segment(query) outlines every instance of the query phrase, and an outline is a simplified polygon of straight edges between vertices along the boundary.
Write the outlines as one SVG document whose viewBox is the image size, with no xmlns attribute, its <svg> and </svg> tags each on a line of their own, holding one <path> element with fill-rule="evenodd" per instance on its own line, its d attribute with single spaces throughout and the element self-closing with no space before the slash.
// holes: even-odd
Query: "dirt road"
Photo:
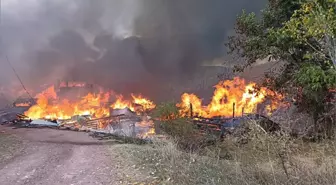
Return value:
<svg viewBox="0 0 336 185">
<path fill-rule="evenodd" d="M 102 185 L 111 184 L 119 184 L 116 180 L 116 173 L 113 166 L 113 160 L 109 153 L 107 143 L 101 142 L 89 137 L 87 133 L 64 131 L 48 129 L 13 129 L 6 127 L 0 127 L 1 132 L 13 134 L 21 138 L 24 142 L 23 146 L 24 150 L 12 158 L 0 164 L 0 185 L 85 185 L 98 184 Z"/>
</svg>

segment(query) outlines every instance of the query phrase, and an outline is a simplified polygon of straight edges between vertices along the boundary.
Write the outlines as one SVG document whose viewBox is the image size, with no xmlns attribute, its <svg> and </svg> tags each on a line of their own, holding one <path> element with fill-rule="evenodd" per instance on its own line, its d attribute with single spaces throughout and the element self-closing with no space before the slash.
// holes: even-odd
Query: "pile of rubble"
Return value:
<svg viewBox="0 0 336 185">
<path fill-rule="evenodd" d="M 154 122 L 149 116 L 139 116 L 134 112 L 127 108 L 121 109 L 114 109 L 110 111 L 110 116 L 97 119 L 92 118 L 90 115 L 78 115 L 66 120 L 47 120 L 43 119 L 35 120 L 31 120 L 23 114 L 26 109 L 21 107 L 8 108 L 0 111 L 0 123 L 18 128 L 22 127 L 29 128 L 49 128 L 85 132 L 90 132 L 90 136 L 100 139 L 109 139 L 118 137 L 125 138 L 151 139 L 155 135 Z M 243 136 L 246 130 L 244 125 L 252 120 L 256 121 L 264 131 L 271 133 L 280 130 L 280 126 L 266 117 L 256 114 L 250 114 L 232 118 L 215 117 L 213 118 L 193 118 L 193 122 L 201 128 L 213 129 L 220 133 L 223 138 L 226 134 Z"/>
<path fill-rule="evenodd" d="M 135 138 L 147 139 L 155 134 L 154 124 L 150 117 L 146 116 L 139 116 L 134 112 L 127 108 L 123 109 L 116 109 L 112 110 L 109 117 L 95 119 L 88 115 L 80 115 L 74 116 L 70 119 L 64 120 L 47 120 L 45 119 L 31 120 L 22 113 L 26 110 L 16 108 L 13 108 L 0 111 L 0 121 L 2 125 L 6 125 L 11 126 L 14 128 L 53 128 L 57 129 L 66 130 L 86 132 L 99 133 L 100 135 L 104 135 L 104 139 L 110 136 L 130 137 Z M 97 136 L 93 134 L 92 136 Z"/>
<path fill-rule="evenodd" d="M 194 125 L 195 124 L 196 124 L 200 127 L 212 128 L 220 132 L 221 137 L 223 137 L 228 134 L 242 135 L 242 129 L 244 133 L 249 123 L 257 123 L 265 132 L 270 133 L 274 133 L 281 130 L 280 125 L 266 117 L 259 114 L 247 114 L 239 117 L 229 118 L 216 117 L 212 118 L 193 118 Z"/>
</svg>

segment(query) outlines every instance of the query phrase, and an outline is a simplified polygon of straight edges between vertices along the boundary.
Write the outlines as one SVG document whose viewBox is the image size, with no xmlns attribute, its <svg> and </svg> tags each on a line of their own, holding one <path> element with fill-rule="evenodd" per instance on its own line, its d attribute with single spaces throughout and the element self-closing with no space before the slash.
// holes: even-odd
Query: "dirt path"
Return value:
<svg viewBox="0 0 336 185">
<path fill-rule="evenodd" d="M 24 148 L 22 152 L 11 159 L 6 161 L 0 165 L 0 184 L 9 185 L 84 185 L 99 184 L 103 185 L 110 184 L 119 184 L 116 180 L 116 172 L 113 168 L 112 158 L 108 149 L 107 143 L 101 142 L 89 137 L 87 133 L 64 131 L 48 129 L 12 129 L 4 127 L 0 127 L 3 132 L 13 134 L 21 138 L 24 142 Z"/>
</svg>

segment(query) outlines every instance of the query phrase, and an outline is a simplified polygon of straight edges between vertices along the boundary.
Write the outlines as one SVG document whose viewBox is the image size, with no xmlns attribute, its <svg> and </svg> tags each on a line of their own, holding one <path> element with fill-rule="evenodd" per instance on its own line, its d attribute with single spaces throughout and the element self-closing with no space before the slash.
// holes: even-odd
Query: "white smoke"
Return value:
<svg viewBox="0 0 336 185">
<path fill-rule="evenodd" d="M 135 19 L 140 13 L 140 9 L 142 1 L 140 0 L 122 0 L 124 1 L 119 1 L 116 3 L 117 1 L 110 1 L 107 5 L 112 7 L 114 6 L 119 8 L 113 12 L 106 13 L 101 19 L 100 21 L 102 26 L 104 30 L 112 30 L 113 35 L 123 38 L 133 36 L 134 32 L 134 23 Z M 115 18 L 111 20 L 111 17 Z"/>
</svg>

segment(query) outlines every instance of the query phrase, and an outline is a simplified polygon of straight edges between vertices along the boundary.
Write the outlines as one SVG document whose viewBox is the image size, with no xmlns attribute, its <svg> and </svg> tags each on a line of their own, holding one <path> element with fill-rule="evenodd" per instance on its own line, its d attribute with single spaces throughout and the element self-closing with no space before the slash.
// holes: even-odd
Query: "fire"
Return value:
<svg viewBox="0 0 336 185">
<path fill-rule="evenodd" d="M 183 114 L 181 115 L 187 115 L 190 111 L 192 109 L 193 114 L 203 117 L 205 117 L 207 116 L 206 107 L 205 109 L 202 105 L 202 100 L 197 97 L 196 95 L 192 94 L 190 94 L 184 93 L 181 98 L 182 100 L 182 102 L 181 103 L 177 105 L 181 110 L 179 111 Z M 192 108 L 191 106 L 192 104 Z"/>
<path fill-rule="evenodd" d="M 282 96 L 268 89 L 263 87 L 259 89 L 256 89 L 256 83 L 251 83 L 247 84 L 244 80 L 237 77 L 232 80 L 228 80 L 218 83 L 215 87 L 214 94 L 210 103 L 206 106 L 202 106 L 202 100 L 195 95 L 186 93 L 181 96 L 182 102 L 176 105 L 180 108 L 180 113 L 185 116 L 189 116 L 192 110 L 193 115 L 208 118 L 217 116 L 230 117 L 235 113 L 235 115 L 241 115 L 244 113 L 255 113 L 258 105 L 266 101 L 267 97 L 270 96 L 274 97 L 276 101 L 272 101 L 271 104 L 266 107 L 266 110 L 274 109 L 280 106 L 280 102 L 283 98 Z"/>
<path fill-rule="evenodd" d="M 147 138 L 156 134 L 155 129 L 156 128 L 150 128 L 148 131 L 140 136 L 142 138 Z"/>
<path fill-rule="evenodd" d="M 36 95 L 35 98 L 37 98 L 37 99 L 42 97 L 56 99 L 57 97 L 54 86 L 52 86 L 48 88 L 42 92 Z"/>
<path fill-rule="evenodd" d="M 137 96 L 133 94 L 131 95 L 132 99 L 131 101 L 125 100 L 124 100 L 123 96 L 119 95 L 117 98 L 116 102 L 111 105 L 111 108 L 115 109 L 119 109 L 128 108 L 133 111 L 135 112 L 151 110 L 155 108 L 156 106 L 153 102 L 145 98 L 140 95 Z M 139 109 L 137 106 L 140 106 L 140 111 Z"/>
<path fill-rule="evenodd" d="M 141 96 L 142 95 L 137 96 L 132 94 L 131 97 L 132 95 L 133 101 L 134 103 L 141 106 L 144 110 L 144 111 L 154 109 L 156 106 L 153 102 Z"/>
<path fill-rule="evenodd" d="M 155 133 L 154 123 L 153 120 L 149 120 L 145 118 L 146 119 L 142 118 L 144 119 L 140 122 L 136 123 L 136 126 L 140 128 L 143 128 L 145 132 L 142 133 L 138 136 L 141 138 L 147 138 L 152 136 L 155 135 L 156 131 Z"/>
<path fill-rule="evenodd" d="M 89 93 L 85 96 L 76 101 L 72 101 L 65 98 L 58 98 L 53 85 L 35 97 L 37 99 L 36 104 L 31 107 L 25 114 L 28 117 L 32 119 L 39 119 L 43 118 L 48 119 L 55 119 L 62 120 L 69 119 L 74 116 L 79 115 L 90 115 L 95 118 L 102 118 L 110 116 L 110 108 L 117 109 L 122 109 L 127 107 L 131 109 L 132 111 L 136 111 L 135 104 L 142 106 L 142 110 L 147 110 L 152 109 L 155 107 L 154 103 L 140 96 L 132 95 L 133 99 L 130 101 L 124 100 L 122 96 L 117 96 L 117 100 L 111 105 L 109 101 L 112 93 L 106 93 L 102 92 L 96 93 Z"/>
<path fill-rule="evenodd" d="M 30 105 L 30 103 L 17 103 L 16 102 L 15 107 L 29 107 Z"/>
<path fill-rule="evenodd" d="M 111 105 L 111 108 L 116 109 L 121 109 L 128 108 L 133 111 L 134 111 L 134 108 L 131 102 L 126 100 L 125 101 L 122 95 L 118 95 L 120 96 L 117 96 L 117 98 L 116 102 Z"/>
</svg>

